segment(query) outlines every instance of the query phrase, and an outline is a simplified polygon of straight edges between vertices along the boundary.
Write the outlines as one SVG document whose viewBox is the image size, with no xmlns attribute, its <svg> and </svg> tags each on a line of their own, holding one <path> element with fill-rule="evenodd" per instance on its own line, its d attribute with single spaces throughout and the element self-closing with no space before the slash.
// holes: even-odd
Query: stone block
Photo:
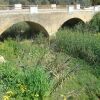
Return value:
<svg viewBox="0 0 100 100">
<path fill-rule="evenodd" d="M 22 9 L 22 4 L 15 4 L 14 7 L 15 11 L 16 10 Z"/>
<path fill-rule="evenodd" d="M 56 4 L 51 4 L 51 8 L 53 9 L 56 9 Z"/>
<path fill-rule="evenodd" d="M 32 7 L 30 7 L 30 12 L 31 14 L 38 13 L 38 7 L 36 6 Z"/>
</svg>

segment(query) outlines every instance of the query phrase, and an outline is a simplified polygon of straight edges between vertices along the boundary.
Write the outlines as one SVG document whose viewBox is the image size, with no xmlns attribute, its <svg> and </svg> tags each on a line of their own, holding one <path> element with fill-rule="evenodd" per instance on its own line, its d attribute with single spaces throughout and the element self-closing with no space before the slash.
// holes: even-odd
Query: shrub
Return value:
<svg viewBox="0 0 100 100">
<path fill-rule="evenodd" d="M 30 72 L 31 74 L 28 73 L 28 78 L 27 76 L 28 82 L 28 86 L 30 91 L 33 91 L 34 95 L 38 94 L 39 95 L 39 99 L 42 100 L 43 100 L 43 96 L 47 93 L 45 92 L 51 91 L 49 90 L 51 86 L 50 87 L 51 81 L 50 79 L 49 81 L 49 73 L 48 75 L 46 71 L 45 73 L 45 70 L 41 67 L 37 67 L 34 69 L 35 70 Z"/>
<path fill-rule="evenodd" d="M 86 23 L 78 23 L 76 26 L 75 24 L 74 31 L 78 31 L 86 34 L 87 33 L 94 33 L 92 34 L 97 33 L 99 33 L 100 31 L 100 12 L 96 13 L 93 17 L 90 22 Z"/>
<path fill-rule="evenodd" d="M 95 14 L 90 22 L 91 27 L 94 29 L 95 29 L 96 32 L 100 32 L 100 12 L 99 12 Z"/>
<path fill-rule="evenodd" d="M 0 68 L 0 89 L 1 89 L 0 92 L 1 94 L 3 91 L 4 95 L 5 96 L 9 96 L 9 99 L 10 98 L 14 98 L 19 99 L 23 98 L 24 99 L 28 98 L 29 99 L 39 98 L 39 100 L 43 100 L 43 98 L 47 93 L 48 92 L 49 92 L 51 85 L 51 81 L 53 80 L 49 80 L 49 76 L 48 72 L 46 72 L 42 66 L 30 67 L 27 68 L 23 67 L 19 67 L 13 66 L 13 62 L 11 65 L 11 63 L 7 63 L 0 66 Z M 10 97 L 8 94 L 9 90 L 13 95 L 10 95 Z M 3 88 L 1 88 L 1 87 L 5 87 Z"/>
<path fill-rule="evenodd" d="M 99 48 L 100 38 L 98 36 L 90 34 L 85 34 L 79 33 L 77 30 L 76 32 L 68 29 L 68 30 L 59 31 L 57 34 L 56 40 L 57 50 L 65 52 L 68 54 L 72 55 L 72 56 L 81 58 L 85 60 L 90 63 L 92 63 L 92 64 L 100 61 L 100 46 Z"/>
<path fill-rule="evenodd" d="M 96 34 L 97 33 L 97 29 L 96 31 L 95 27 L 92 26 L 90 22 L 88 23 L 79 23 L 76 25 L 75 26 L 75 27 L 73 28 L 75 32 L 76 31 L 86 34 L 92 33 L 90 34 Z"/>
</svg>

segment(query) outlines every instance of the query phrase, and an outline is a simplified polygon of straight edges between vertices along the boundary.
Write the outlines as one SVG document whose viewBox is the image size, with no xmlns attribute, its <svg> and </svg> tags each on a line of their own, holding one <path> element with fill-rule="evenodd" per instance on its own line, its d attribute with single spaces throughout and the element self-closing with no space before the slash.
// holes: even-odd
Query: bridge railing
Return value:
<svg viewBox="0 0 100 100">
<path fill-rule="evenodd" d="M 15 5 L 0 5 L 0 10 L 11 10 L 15 9 Z M 27 6 L 22 6 L 21 9 L 29 9 L 29 5 L 25 5 Z"/>
<path fill-rule="evenodd" d="M 30 14 L 35 13 L 48 13 L 52 12 L 50 13 L 55 12 L 65 12 L 72 13 L 76 11 L 94 11 L 92 12 L 96 11 L 100 11 L 100 6 L 98 6 L 92 7 L 94 6 L 86 8 L 81 8 L 80 5 L 77 5 L 75 8 L 75 5 L 54 5 L 56 4 L 48 5 L 26 5 L 16 4 L 14 5 L 0 5 L 0 14 L 5 13 L 10 13 L 14 14 L 19 13 L 32 13 Z"/>
<path fill-rule="evenodd" d="M 22 5 L 21 8 L 24 9 L 28 9 L 32 6 L 33 7 L 34 6 L 38 6 L 38 9 L 51 9 L 55 8 L 58 9 L 62 9 L 66 8 L 66 5 L 60 5 L 52 4 L 50 5 Z M 14 9 L 16 4 L 14 5 L 0 5 L 0 10 L 9 10 Z M 68 6 L 68 5 L 67 4 L 67 6 Z"/>
</svg>

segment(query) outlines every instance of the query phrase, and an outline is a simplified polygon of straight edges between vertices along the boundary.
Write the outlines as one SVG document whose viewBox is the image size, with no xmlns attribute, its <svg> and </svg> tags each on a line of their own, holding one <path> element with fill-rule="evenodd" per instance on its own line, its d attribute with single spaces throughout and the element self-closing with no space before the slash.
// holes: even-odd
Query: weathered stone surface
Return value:
<svg viewBox="0 0 100 100">
<path fill-rule="evenodd" d="M 0 15 L 0 35 L 6 30 L 13 25 L 17 23 L 25 21 L 26 22 L 37 31 L 40 30 L 44 33 L 44 32 L 48 34 L 49 36 L 53 36 L 57 35 L 55 34 L 63 24 L 69 20 L 73 19 L 73 17 L 76 21 L 77 19 L 84 22 L 87 22 L 91 20 L 94 14 L 93 11 L 82 10 L 78 10 L 70 13 L 66 11 L 68 10 L 66 8 L 64 11 L 57 9 L 59 10 L 54 10 L 54 12 L 51 8 L 51 11 L 47 10 L 44 10 L 38 13 L 31 14 L 28 12 L 29 13 L 25 12 L 27 13 L 24 12 L 23 14 L 23 11 L 19 11 L 19 12 L 13 10 L 8 13 L 6 12 L 7 13 L 2 12 Z"/>
<path fill-rule="evenodd" d="M 0 55 L 0 64 L 3 63 L 5 63 L 6 62 L 3 56 Z"/>
</svg>

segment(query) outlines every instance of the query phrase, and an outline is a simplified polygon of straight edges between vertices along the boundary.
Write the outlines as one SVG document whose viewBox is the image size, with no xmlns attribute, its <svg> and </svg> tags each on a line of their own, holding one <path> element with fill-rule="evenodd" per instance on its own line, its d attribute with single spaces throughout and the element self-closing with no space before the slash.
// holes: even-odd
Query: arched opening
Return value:
<svg viewBox="0 0 100 100">
<path fill-rule="evenodd" d="M 79 24 L 80 23 L 84 24 L 83 23 L 85 22 L 78 18 L 72 18 L 68 20 L 62 24 L 61 28 L 67 28 L 65 27 L 72 28 Z"/>
<path fill-rule="evenodd" d="M 41 33 L 42 33 L 44 37 L 48 37 L 48 33 L 44 27 L 37 23 L 33 22 L 25 21 L 26 22 L 21 22 L 14 24 L 9 28 L 2 33 L 0 37 L 0 41 L 1 39 L 2 41 L 8 38 L 17 39 L 15 38 L 20 38 L 20 40 L 27 39 L 33 39 L 34 38 Z"/>
<path fill-rule="evenodd" d="M 30 27 L 33 35 L 38 35 L 39 33 L 43 33 L 44 36 L 48 36 L 48 33 L 44 27 L 37 23 L 32 22 L 28 22 L 27 20 L 26 24 L 27 22 Z"/>
</svg>

